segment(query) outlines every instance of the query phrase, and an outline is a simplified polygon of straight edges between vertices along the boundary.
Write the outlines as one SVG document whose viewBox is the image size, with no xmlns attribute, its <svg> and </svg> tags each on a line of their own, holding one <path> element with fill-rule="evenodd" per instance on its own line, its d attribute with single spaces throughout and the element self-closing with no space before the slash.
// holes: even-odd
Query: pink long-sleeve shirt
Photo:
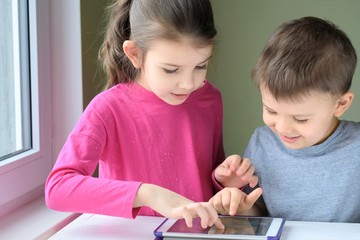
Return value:
<svg viewBox="0 0 360 240">
<path fill-rule="evenodd" d="M 222 139 L 222 104 L 220 92 L 206 80 L 204 86 L 192 93 L 184 103 L 179 105 L 170 105 L 164 102 L 151 92 L 137 84 L 120 84 L 97 95 L 87 107 L 73 130 L 70 134 L 59 155 L 54 167 L 48 177 L 45 189 L 46 202 L 50 208 L 61 211 L 102 214 L 107 215 L 134 218 L 137 214 L 144 215 L 160 215 L 147 207 L 133 209 L 133 203 L 139 186 L 143 183 L 152 183 L 174 191 L 194 201 L 207 201 L 214 193 L 213 182 L 211 176 L 213 170 L 224 158 Z M 99 178 L 91 177 L 99 163 Z"/>
</svg>

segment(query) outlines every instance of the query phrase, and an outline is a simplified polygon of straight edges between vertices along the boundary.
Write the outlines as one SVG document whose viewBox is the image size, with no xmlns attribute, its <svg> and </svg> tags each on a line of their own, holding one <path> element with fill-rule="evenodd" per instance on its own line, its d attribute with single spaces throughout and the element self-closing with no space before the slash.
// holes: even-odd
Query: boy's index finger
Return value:
<svg viewBox="0 0 360 240">
<path fill-rule="evenodd" d="M 256 189 L 251 192 L 251 193 L 247 195 L 244 201 L 246 205 L 250 207 L 254 205 L 254 204 L 257 200 L 262 194 L 262 189 L 260 188 L 256 188 Z"/>
<path fill-rule="evenodd" d="M 241 202 L 241 198 L 243 198 L 243 196 L 240 197 L 237 195 L 233 197 L 231 197 L 231 199 L 228 213 L 232 216 L 236 214 L 238 207 L 239 209 L 239 205 Z"/>
</svg>

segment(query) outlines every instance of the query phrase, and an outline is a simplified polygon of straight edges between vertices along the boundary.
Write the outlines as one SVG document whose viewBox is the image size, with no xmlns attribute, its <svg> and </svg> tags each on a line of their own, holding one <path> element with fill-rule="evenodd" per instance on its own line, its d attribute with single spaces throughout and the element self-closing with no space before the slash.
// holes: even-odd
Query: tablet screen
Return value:
<svg viewBox="0 0 360 240">
<path fill-rule="evenodd" d="M 213 234 L 246 235 L 261 236 L 265 236 L 272 222 L 272 218 L 248 218 L 226 217 L 221 217 L 221 221 L 222 221 L 226 229 L 219 229 L 214 226 L 210 228 L 202 229 L 199 218 L 193 220 L 193 228 L 188 228 L 184 220 L 182 219 L 178 220 L 169 228 L 167 232 L 182 233 L 190 233 Z"/>
</svg>

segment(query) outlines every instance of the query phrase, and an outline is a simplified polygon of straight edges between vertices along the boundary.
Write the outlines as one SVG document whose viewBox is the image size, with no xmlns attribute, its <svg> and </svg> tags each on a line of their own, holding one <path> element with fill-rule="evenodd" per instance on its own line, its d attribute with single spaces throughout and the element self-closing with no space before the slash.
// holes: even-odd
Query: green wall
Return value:
<svg viewBox="0 0 360 240">
<path fill-rule="evenodd" d="M 81 0 L 81 34 L 82 56 L 83 87 L 83 104 L 85 108 L 94 96 L 100 91 L 101 91 L 105 81 L 102 69 L 99 65 L 97 58 L 98 52 L 102 42 L 106 24 L 105 13 L 105 8 L 111 0 Z"/>
<path fill-rule="evenodd" d="M 360 56 L 360 32 L 359 28 L 360 20 L 360 1 L 356 0 L 304 0 L 300 1 L 290 0 L 212 0 L 215 18 L 218 31 L 217 42 L 213 59 L 209 68 L 208 78 L 222 91 L 224 106 L 224 142 L 227 155 L 234 153 L 242 154 L 253 131 L 257 127 L 263 125 L 260 96 L 257 89 L 250 80 L 250 72 L 258 57 L 267 39 L 275 28 L 285 21 L 292 19 L 310 15 L 325 18 L 332 21 L 348 34 Z M 104 29 L 104 8 L 110 0 L 81 0 L 82 39 L 83 63 L 83 85 L 84 89 L 83 100 L 85 107 L 95 94 L 100 91 L 103 80 L 103 76 L 97 62 L 97 53 L 101 42 Z M 357 95 L 353 104 L 343 118 L 360 121 L 360 71 L 358 66 L 355 74 L 352 89 Z"/>
<path fill-rule="evenodd" d="M 360 6 L 360 1 L 354 0 L 305 0 L 299 1 L 289 0 L 212 0 L 216 24 L 218 31 L 218 40 L 213 59 L 209 68 L 208 79 L 220 89 L 223 95 L 224 111 L 224 143 L 227 156 L 234 153 L 242 154 L 253 131 L 257 127 L 263 125 L 262 119 L 261 100 L 257 89 L 250 79 L 250 72 L 258 57 L 267 39 L 275 28 L 287 20 L 311 15 L 327 19 L 332 21 L 348 34 L 360 57 L 360 16 L 359 12 Z M 345 114 L 344 118 L 352 120 L 360 121 L 360 70 L 358 65 L 353 81 L 352 89 L 357 95 L 354 102 L 349 111 Z"/>
</svg>

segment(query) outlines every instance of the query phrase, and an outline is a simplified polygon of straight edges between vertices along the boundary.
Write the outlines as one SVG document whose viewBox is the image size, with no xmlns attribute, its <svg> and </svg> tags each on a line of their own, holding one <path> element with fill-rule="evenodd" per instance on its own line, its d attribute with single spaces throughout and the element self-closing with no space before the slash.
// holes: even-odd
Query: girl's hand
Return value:
<svg viewBox="0 0 360 240">
<path fill-rule="evenodd" d="M 224 188 L 212 197 L 208 202 L 212 203 L 218 212 L 225 215 L 233 215 L 237 214 L 244 215 L 250 215 L 251 209 L 258 198 L 262 195 L 262 188 L 257 188 L 248 195 L 239 189 L 237 188 Z"/>
<path fill-rule="evenodd" d="M 255 169 L 251 162 L 248 158 L 242 158 L 238 155 L 231 155 L 224 160 L 215 170 L 215 178 L 222 186 L 227 187 L 241 188 L 248 184 L 253 188 L 257 185 L 258 181 L 258 177 L 254 175 Z"/>
<path fill-rule="evenodd" d="M 156 185 L 150 184 L 142 184 L 139 188 L 133 206 L 134 208 L 138 207 L 147 206 L 168 218 L 176 218 L 174 219 L 184 218 L 185 222 L 188 227 L 192 227 L 192 219 L 199 217 L 201 220 L 201 226 L 204 228 L 215 225 L 218 228 L 223 229 L 224 227 L 213 204 L 209 202 L 194 202 L 174 192 Z"/>
<path fill-rule="evenodd" d="M 210 227 L 214 225 L 219 229 L 224 229 L 224 226 L 218 216 L 218 213 L 211 202 L 196 202 L 198 203 L 193 202 L 194 203 L 190 203 L 177 207 L 175 207 L 172 212 L 169 216 L 172 216 L 174 218 L 184 218 L 185 222 L 188 227 L 192 227 L 192 219 L 198 217 L 201 219 L 201 224 L 202 228 L 205 228 Z"/>
</svg>

